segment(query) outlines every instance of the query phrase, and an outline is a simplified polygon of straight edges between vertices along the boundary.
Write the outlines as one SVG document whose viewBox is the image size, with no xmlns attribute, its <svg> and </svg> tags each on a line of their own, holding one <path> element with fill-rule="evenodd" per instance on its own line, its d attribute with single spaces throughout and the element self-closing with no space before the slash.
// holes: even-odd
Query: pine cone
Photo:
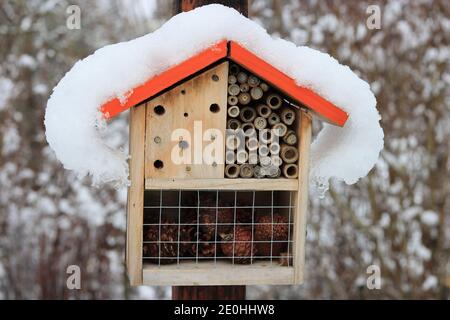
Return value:
<svg viewBox="0 0 450 320">
<path fill-rule="evenodd" d="M 178 237 L 178 227 L 175 225 L 173 220 L 166 219 L 161 222 L 161 226 L 155 225 L 145 227 L 144 232 L 144 241 L 153 241 L 150 243 L 143 243 L 143 255 L 146 257 L 154 257 L 154 259 L 146 259 L 146 261 L 154 263 L 167 264 L 174 263 L 177 259 L 159 259 L 159 257 L 164 258 L 169 258 L 171 257 L 176 258 L 178 253 L 178 247 L 177 243 Z M 159 239 L 159 230 L 161 227 L 161 234 Z"/>
<path fill-rule="evenodd" d="M 207 243 L 200 243 L 199 246 L 199 257 L 214 257 L 216 252 L 216 246 L 214 243 L 209 242 Z M 217 249 L 218 250 L 220 250 L 219 246 Z"/>
<path fill-rule="evenodd" d="M 216 222 L 219 224 L 231 224 L 229 225 L 222 225 L 218 226 L 217 235 L 221 233 L 227 233 L 232 227 L 233 222 L 234 218 L 234 214 L 233 209 L 229 208 L 221 208 L 217 209 L 217 220 L 216 217 L 216 208 L 206 209 L 202 209 L 200 213 L 200 221 L 201 225 L 202 237 L 206 241 L 215 239 L 216 231 Z"/>
<path fill-rule="evenodd" d="M 197 225 L 190 225 L 188 226 L 184 226 L 180 230 L 180 254 L 185 257 L 189 257 L 194 258 L 197 256 Z M 206 242 L 207 240 L 199 238 L 198 248 L 199 252 L 199 257 L 214 257 L 215 253 L 215 247 L 214 243 Z"/>
<path fill-rule="evenodd" d="M 288 236 L 289 229 L 288 220 L 284 215 L 278 214 L 273 214 L 273 225 L 272 222 L 272 215 L 267 215 L 261 216 L 257 219 L 256 223 L 254 230 L 254 236 L 256 241 L 268 241 L 266 242 L 257 242 L 256 244 L 258 251 L 258 255 L 267 257 L 274 256 L 272 257 L 280 256 L 281 251 L 285 250 L 287 246 Z M 285 242 L 275 242 L 271 243 L 272 239 L 274 241 L 287 241 Z M 273 235 L 271 234 L 273 229 Z"/>
<path fill-rule="evenodd" d="M 225 234 L 221 234 L 222 240 L 226 242 L 221 242 L 221 248 L 224 255 L 228 257 L 234 257 L 234 262 L 241 264 L 246 264 L 250 263 L 252 259 L 251 257 L 255 256 L 257 251 L 255 246 L 251 244 L 252 238 L 252 230 L 248 227 L 236 226 L 235 230 Z M 234 250 L 234 256 L 233 253 L 233 248 Z"/>
<path fill-rule="evenodd" d="M 237 223 L 251 223 L 252 221 L 252 211 L 249 209 L 244 209 L 240 208 L 236 210 L 236 215 Z"/>
<path fill-rule="evenodd" d="M 197 225 L 183 225 L 180 229 L 180 254 L 181 256 L 190 257 L 195 257 L 196 255 L 196 245 L 195 241 L 197 240 Z"/>
</svg>

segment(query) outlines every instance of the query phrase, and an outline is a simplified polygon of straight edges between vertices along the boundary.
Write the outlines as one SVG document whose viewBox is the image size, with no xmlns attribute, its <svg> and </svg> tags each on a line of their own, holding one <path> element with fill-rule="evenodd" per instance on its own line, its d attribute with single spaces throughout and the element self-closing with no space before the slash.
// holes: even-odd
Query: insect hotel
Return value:
<svg viewBox="0 0 450 320">
<path fill-rule="evenodd" d="M 133 90 L 124 105 L 114 98 L 102 107 L 105 116 L 110 118 L 131 107 L 130 128 L 130 171 L 131 185 L 128 192 L 127 235 L 126 258 L 129 278 L 132 285 L 222 285 L 297 284 L 302 282 L 304 274 L 306 220 L 308 196 L 308 168 L 311 137 L 311 116 L 316 115 L 327 122 L 342 126 L 348 117 L 346 113 L 311 90 L 297 85 L 292 79 L 238 43 L 231 41 L 222 41 L 156 76 Z M 214 144 L 216 148 L 214 161 L 206 161 L 202 158 L 208 146 Z"/>
</svg>

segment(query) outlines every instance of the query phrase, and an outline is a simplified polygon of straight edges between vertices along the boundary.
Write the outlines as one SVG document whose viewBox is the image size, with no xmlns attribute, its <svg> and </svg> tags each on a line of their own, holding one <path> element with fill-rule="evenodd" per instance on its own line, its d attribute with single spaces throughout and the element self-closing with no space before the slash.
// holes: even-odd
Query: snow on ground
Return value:
<svg viewBox="0 0 450 320">
<path fill-rule="evenodd" d="M 107 46 L 98 50 L 90 56 L 76 63 L 55 88 L 48 102 L 45 120 L 47 141 L 66 169 L 73 170 L 81 176 L 92 175 L 94 184 L 109 182 L 124 185 L 128 183 L 128 167 L 126 154 L 107 145 L 100 135 L 106 124 L 99 110 L 101 105 L 113 98 L 118 97 L 125 99 L 130 90 L 154 76 L 200 52 L 204 49 L 224 39 L 236 41 L 291 77 L 300 85 L 308 87 L 348 112 L 350 116 L 345 127 L 341 128 L 326 124 L 313 143 L 311 157 L 311 176 L 325 191 L 329 179 L 333 177 L 351 184 L 367 174 L 374 165 L 383 146 L 383 132 L 379 124 L 380 117 L 376 107 L 376 100 L 368 84 L 359 78 L 346 66 L 341 65 L 329 55 L 306 47 L 299 47 L 282 39 L 274 39 L 261 27 L 232 9 L 219 5 L 209 5 L 173 17 L 158 30 L 134 40 Z"/>
</svg>

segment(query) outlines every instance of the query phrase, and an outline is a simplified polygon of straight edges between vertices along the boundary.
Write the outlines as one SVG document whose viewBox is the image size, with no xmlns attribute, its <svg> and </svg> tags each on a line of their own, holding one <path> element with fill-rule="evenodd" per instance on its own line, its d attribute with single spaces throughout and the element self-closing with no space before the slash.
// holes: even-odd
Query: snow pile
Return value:
<svg viewBox="0 0 450 320">
<path fill-rule="evenodd" d="M 128 180 L 128 167 L 125 154 L 109 147 L 99 137 L 106 124 L 99 111 L 100 106 L 116 96 L 126 101 L 127 92 L 150 78 L 183 61 L 212 45 L 225 39 L 236 41 L 294 79 L 300 85 L 308 87 L 348 112 L 351 116 L 343 129 L 326 124 L 312 145 L 311 172 L 315 181 L 325 186 L 331 176 L 350 184 L 365 176 L 375 163 L 383 144 L 383 133 L 379 123 L 380 117 L 376 109 L 376 101 L 367 83 L 358 78 L 348 67 L 340 65 L 336 60 L 328 55 L 306 47 L 297 47 L 293 43 L 280 39 L 274 39 L 261 27 L 232 9 L 219 5 L 209 5 L 173 17 L 157 31 L 131 41 L 107 46 L 98 50 L 92 55 L 76 63 L 55 88 L 48 102 L 45 120 L 47 141 L 67 170 L 73 170 L 82 175 L 91 174 L 96 184 L 112 181 L 119 184 L 126 184 Z"/>
</svg>

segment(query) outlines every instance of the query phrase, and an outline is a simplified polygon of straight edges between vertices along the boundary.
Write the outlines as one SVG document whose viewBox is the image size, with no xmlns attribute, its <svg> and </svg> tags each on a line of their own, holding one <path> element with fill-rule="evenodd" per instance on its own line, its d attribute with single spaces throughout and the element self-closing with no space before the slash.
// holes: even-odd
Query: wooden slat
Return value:
<svg viewBox="0 0 450 320">
<path fill-rule="evenodd" d="M 110 119 L 125 110 L 140 103 L 164 90 L 204 68 L 227 56 L 227 42 L 225 40 L 208 48 L 200 53 L 152 78 L 143 84 L 133 89 L 126 102 L 122 105 L 118 98 L 113 99 L 104 104 L 101 109 L 106 119 Z"/>
<path fill-rule="evenodd" d="M 348 114 L 344 111 L 320 96 L 308 88 L 298 86 L 294 80 L 240 45 L 233 41 L 230 41 L 230 48 L 229 57 L 234 61 L 243 66 L 289 96 L 295 100 L 303 104 L 318 114 L 326 120 L 336 125 L 343 126 L 348 118 Z"/>
<path fill-rule="evenodd" d="M 192 79 L 182 83 L 169 91 L 149 101 L 147 105 L 147 120 L 148 126 L 146 132 L 145 178 L 195 178 L 199 179 L 218 178 L 223 178 L 224 173 L 223 154 L 225 149 L 222 137 L 226 130 L 228 62 L 224 62 L 208 70 Z M 222 154 L 217 154 L 216 165 L 206 162 L 203 154 L 209 144 L 215 144 Z M 174 157 L 180 157 L 186 155 L 191 158 L 183 163 L 176 163 Z M 212 132 L 207 136 L 208 129 L 215 130 L 216 138 L 213 142 L 209 141 Z M 157 114 L 153 108 L 161 106 L 165 109 L 164 114 Z M 188 148 L 183 150 L 179 146 L 180 139 L 185 141 Z M 158 169 L 154 165 L 154 161 L 162 161 L 163 167 Z M 210 107 L 215 104 L 220 109 L 216 112 L 210 111 Z"/>
<path fill-rule="evenodd" d="M 131 285 L 138 285 L 142 284 L 142 236 L 144 189 L 144 151 L 145 129 L 145 121 L 146 105 L 143 104 L 131 109 L 130 116 L 130 174 L 131 184 L 128 191 L 127 235 L 127 251 L 126 255 L 127 261 L 127 270 Z"/>
<path fill-rule="evenodd" d="M 290 267 L 280 266 L 276 264 L 271 265 L 270 262 L 257 262 L 250 265 L 233 265 L 229 262 L 217 261 L 217 263 L 211 262 L 200 262 L 198 265 L 194 262 L 184 262 L 181 266 L 173 265 L 158 266 L 145 263 L 143 271 L 143 285 L 172 285 L 176 286 L 213 285 L 246 285 L 293 284 L 294 278 L 294 268 Z"/>
<path fill-rule="evenodd" d="M 224 190 L 269 190 L 292 191 L 298 190 L 299 184 L 297 179 L 287 179 L 282 178 L 278 179 L 145 179 L 145 189 L 163 189 L 172 190 L 176 189 L 195 190 L 217 190 L 215 189 Z"/>
<path fill-rule="evenodd" d="M 294 218 L 293 242 L 294 262 L 293 260 L 295 270 L 294 281 L 297 284 L 302 283 L 304 278 L 305 252 L 306 230 L 308 203 L 308 192 L 309 170 L 309 154 L 311 139 L 311 116 L 306 112 L 302 110 L 300 114 L 300 131 L 299 148 L 300 152 L 298 190 L 295 202 L 296 210 Z"/>
</svg>

